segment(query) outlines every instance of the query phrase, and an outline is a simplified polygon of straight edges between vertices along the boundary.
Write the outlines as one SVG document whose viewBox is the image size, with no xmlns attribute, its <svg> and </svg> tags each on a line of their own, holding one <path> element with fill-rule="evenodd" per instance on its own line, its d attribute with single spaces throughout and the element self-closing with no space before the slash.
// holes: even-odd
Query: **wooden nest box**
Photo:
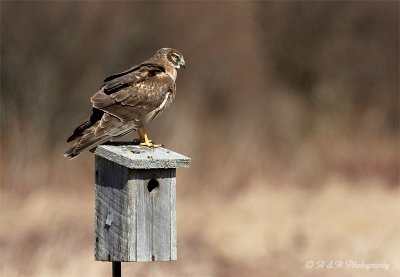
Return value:
<svg viewBox="0 0 400 277">
<path fill-rule="evenodd" d="M 101 261 L 123 262 L 136 261 L 170 261 L 177 260 L 176 204 L 176 168 L 189 167 L 190 159 L 184 156 L 164 148 L 148 148 L 131 145 L 100 145 L 95 152 L 95 259 Z"/>
</svg>

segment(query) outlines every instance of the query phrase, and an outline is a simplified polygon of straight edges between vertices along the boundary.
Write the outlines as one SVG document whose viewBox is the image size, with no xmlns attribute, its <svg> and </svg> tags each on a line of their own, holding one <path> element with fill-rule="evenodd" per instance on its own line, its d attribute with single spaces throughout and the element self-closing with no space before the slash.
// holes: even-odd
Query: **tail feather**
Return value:
<svg viewBox="0 0 400 277">
<path fill-rule="evenodd" d="M 137 126 L 128 126 L 118 118 L 106 113 L 106 114 L 102 111 L 95 108 L 94 107 L 92 116 L 84 122 L 75 129 L 72 135 L 68 138 L 67 142 L 74 141 L 74 143 L 64 154 L 65 157 L 69 157 L 71 159 L 78 155 L 83 151 L 87 149 L 91 149 L 113 138 L 119 137 L 124 135 L 132 131 L 137 129 Z"/>
<path fill-rule="evenodd" d="M 88 128 L 92 126 L 92 124 L 89 119 L 88 119 L 76 128 L 73 133 L 67 140 L 67 142 L 70 142 L 80 137 L 84 131 Z"/>
<path fill-rule="evenodd" d="M 99 145 L 99 144 L 103 143 L 107 141 L 111 138 L 108 134 L 105 134 L 101 136 L 95 136 L 93 132 L 89 134 L 84 136 L 74 143 L 75 144 L 64 153 L 64 156 L 69 158 L 71 159 L 80 154 L 80 153 L 88 148 L 92 149 Z"/>
<path fill-rule="evenodd" d="M 75 129 L 73 133 L 67 140 L 67 142 L 70 142 L 77 139 L 82 136 L 87 129 L 91 127 L 103 117 L 104 112 L 98 109 L 94 108 L 93 107 L 92 114 L 85 122 L 84 122 Z"/>
</svg>

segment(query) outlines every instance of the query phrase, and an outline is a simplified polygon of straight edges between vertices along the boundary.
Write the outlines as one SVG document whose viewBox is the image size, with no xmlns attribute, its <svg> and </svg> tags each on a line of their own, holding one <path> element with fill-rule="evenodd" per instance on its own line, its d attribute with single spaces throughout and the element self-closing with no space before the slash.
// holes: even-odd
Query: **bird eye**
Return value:
<svg viewBox="0 0 400 277">
<path fill-rule="evenodd" d="M 175 54 L 174 55 L 173 53 L 172 58 L 176 63 L 179 59 L 179 56 Z"/>
</svg>

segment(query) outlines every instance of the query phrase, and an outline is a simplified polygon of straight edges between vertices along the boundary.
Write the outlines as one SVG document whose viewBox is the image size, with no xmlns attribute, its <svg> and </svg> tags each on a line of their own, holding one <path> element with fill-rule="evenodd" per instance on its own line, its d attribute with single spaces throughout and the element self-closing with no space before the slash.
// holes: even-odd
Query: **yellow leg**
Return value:
<svg viewBox="0 0 400 277">
<path fill-rule="evenodd" d="M 141 143 L 140 144 L 141 146 L 145 146 L 153 148 L 163 146 L 160 144 L 153 144 L 151 140 L 148 137 L 146 130 L 145 131 L 144 127 L 142 127 L 138 129 L 138 131 L 140 138 Z"/>
<path fill-rule="evenodd" d="M 142 127 L 137 130 L 137 131 L 139 135 L 140 139 L 139 137 L 140 142 L 144 142 L 145 141 L 144 137 L 144 133 L 145 133 L 144 127 Z"/>
</svg>

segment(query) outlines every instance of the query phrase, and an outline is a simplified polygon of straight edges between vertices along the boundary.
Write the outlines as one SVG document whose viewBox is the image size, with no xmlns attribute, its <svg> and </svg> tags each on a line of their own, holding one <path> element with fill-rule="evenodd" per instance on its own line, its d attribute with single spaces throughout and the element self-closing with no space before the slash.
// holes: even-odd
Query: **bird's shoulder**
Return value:
<svg viewBox="0 0 400 277">
<path fill-rule="evenodd" d="M 111 94 L 125 87 L 137 84 L 148 81 L 157 82 L 163 79 L 165 74 L 165 69 L 162 65 L 154 63 L 143 63 L 130 68 L 130 69 L 107 77 L 104 81 L 102 88 L 106 94 Z"/>
<path fill-rule="evenodd" d="M 107 107 L 114 105 L 124 105 L 137 106 L 139 107 L 138 103 L 149 102 L 155 103 L 153 105 L 160 104 L 164 99 L 168 92 L 174 93 L 176 89 L 175 85 L 175 81 L 164 69 L 161 65 L 153 63 L 143 63 L 134 67 L 129 70 L 107 77 L 104 84 L 101 89 L 92 96 L 91 101 L 94 107 L 105 111 Z"/>
</svg>

